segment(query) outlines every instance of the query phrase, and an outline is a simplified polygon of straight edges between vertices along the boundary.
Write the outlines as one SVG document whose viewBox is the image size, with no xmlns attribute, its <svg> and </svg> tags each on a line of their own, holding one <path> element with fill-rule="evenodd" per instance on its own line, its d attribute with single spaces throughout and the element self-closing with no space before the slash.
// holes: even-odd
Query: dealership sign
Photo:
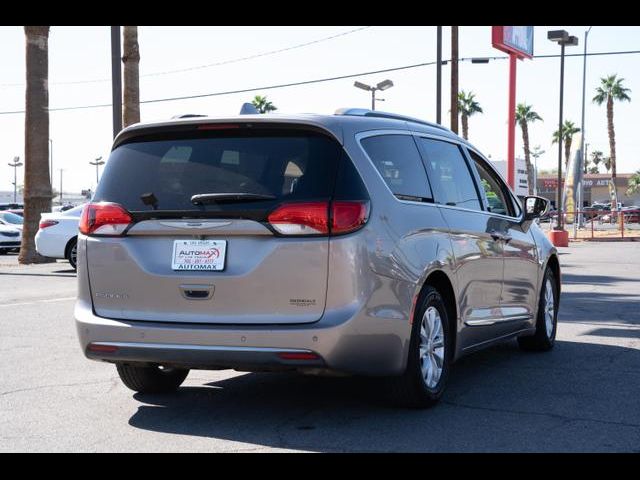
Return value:
<svg viewBox="0 0 640 480">
<path fill-rule="evenodd" d="M 493 47 L 510 54 L 514 54 L 520 58 L 532 58 L 533 54 L 533 26 L 492 26 L 492 43 Z"/>
</svg>

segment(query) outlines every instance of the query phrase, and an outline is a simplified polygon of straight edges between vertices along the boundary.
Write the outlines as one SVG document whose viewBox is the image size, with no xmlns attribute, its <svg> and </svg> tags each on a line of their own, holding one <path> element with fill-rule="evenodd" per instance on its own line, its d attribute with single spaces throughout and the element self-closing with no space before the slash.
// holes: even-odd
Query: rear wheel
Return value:
<svg viewBox="0 0 640 480">
<path fill-rule="evenodd" d="M 437 402 L 443 394 L 448 377 L 451 360 L 449 321 L 444 301 L 438 291 L 429 285 L 413 320 L 407 367 L 402 376 L 390 379 L 390 392 L 393 402 L 400 406 L 414 408 L 425 408 L 431 406 Z"/>
<path fill-rule="evenodd" d="M 77 238 L 74 238 L 67 248 L 67 252 L 66 257 L 69 262 L 71 266 L 74 270 L 77 270 Z"/>
<path fill-rule="evenodd" d="M 544 351 L 549 350 L 554 347 L 557 328 L 558 298 L 557 300 L 558 292 L 555 276 L 551 270 L 547 268 L 540 293 L 536 326 L 536 331 L 534 335 L 518 338 L 519 345 L 522 349 L 530 351 Z"/>
<path fill-rule="evenodd" d="M 123 364 L 115 364 L 121 381 L 130 389 L 140 393 L 165 393 L 172 392 L 178 389 L 189 373 L 188 369 L 163 368 L 159 366 L 142 367 Z"/>
</svg>

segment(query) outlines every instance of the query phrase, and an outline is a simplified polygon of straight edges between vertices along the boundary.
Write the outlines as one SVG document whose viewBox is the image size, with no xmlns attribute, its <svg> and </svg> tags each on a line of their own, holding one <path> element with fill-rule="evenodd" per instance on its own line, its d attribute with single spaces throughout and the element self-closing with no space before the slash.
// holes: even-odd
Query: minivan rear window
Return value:
<svg viewBox="0 0 640 480">
<path fill-rule="evenodd" d="M 119 203 L 131 212 L 148 212 L 154 209 L 152 205 L 143 201 L 143 196 L 153 193 L 157 211 L 201 211 L 264 210 L 286 201 L 304 201 L 329 199 L 333 191 L 336 172 L 342 148 L 336 141 L 320 133 L 296 130 L 270 129 L 253 129 L 249 132 L 236 129 L 227 131 L 179 133 L 133 139 L 116 147 L 112 152 L 93 200 Z M 254 194 L 271 197 L 270 199 L 239 203 L 241 207 L 232 201 L 223 203 L 209 202 L 195 206 L 190 199 L 195 194 L 218 194 L 222 193 Z"/>
</svg>

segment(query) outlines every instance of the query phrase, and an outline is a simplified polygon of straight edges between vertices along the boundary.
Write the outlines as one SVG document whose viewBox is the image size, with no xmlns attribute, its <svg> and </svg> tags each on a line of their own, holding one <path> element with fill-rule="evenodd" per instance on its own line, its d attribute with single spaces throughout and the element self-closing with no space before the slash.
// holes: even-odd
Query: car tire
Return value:
<svg viewBox="0 0 640 480">
<path fill-rule="evenodd" d="M 558 300 L 558 290 L 555 277 L 551 269 L 547 268 L 543 281 L 540 293 L 536 323 L 536 330 L 534 335 L 518 337 L 518 342 L 521 349 L 528 351 L 548 351 L 554 347 L 557 330 Z"/>
<path fill-rule="evenodd" d="M 158 366 L 136 366 L 119 363 L 116 366 L 118 374 L 123 383 L 131 390 L 141 393 L 168 393 L 177 390 L 183 382 L 189 373 L 189 369 L 162 368 Z"/>
<path fill-rule="evenodd" d="M 437 403 L 445 390 L 452 358 L 452 347 L 447 310 L 442 297 L 435 288 L 428 285 L 422 295 L 412 323 L 409 351 L 406 370 L 401 376 L 389 378 L 389 393 L 393 404 L 407 408 L 428 408 Z"/>
<path fill-rule="evenodd" d="M 69 243 L 66 249 L 66 255 L 65 255 L 71 266 L 75 270 L 77 270 L 77 236 Z"/>
</svg>

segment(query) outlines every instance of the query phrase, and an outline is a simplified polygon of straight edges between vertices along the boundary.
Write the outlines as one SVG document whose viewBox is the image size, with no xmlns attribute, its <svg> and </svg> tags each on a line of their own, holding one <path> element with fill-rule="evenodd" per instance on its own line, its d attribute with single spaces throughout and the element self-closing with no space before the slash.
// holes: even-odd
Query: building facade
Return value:
<svg viewBox="0 0 640 480">
<path fill-rule="evenodd" d="M 608 183 L 611 178 L 611 174 L 583 174 L 583 191 L 582 206 L 589 206 L 595 203 L 610 203 L 609 188 Z M 640 205 L 640 192 L 637 192 L 633 195 L 629 196 L 625 195 L 628 188 L 629 181 L 633 174 L 618 173 L 615 182 L 618 200 L 624 206 Z M 538 195 L 548 199 L 555 209 L 557 192 L 557 174 L 549 174 L 547 175 L 539 175 L 537 180 L 538 186 Z"/>
</svg>

